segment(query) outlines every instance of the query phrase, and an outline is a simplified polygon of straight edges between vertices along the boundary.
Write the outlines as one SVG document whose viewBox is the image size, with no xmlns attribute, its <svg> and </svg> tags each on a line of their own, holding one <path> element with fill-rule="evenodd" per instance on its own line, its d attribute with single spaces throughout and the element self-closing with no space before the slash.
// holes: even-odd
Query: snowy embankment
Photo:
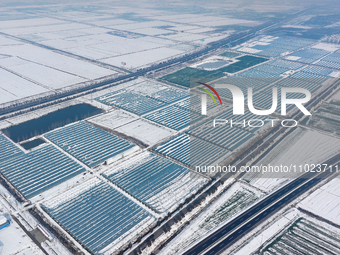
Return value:
<svg viewBox="0 0 340 255">
<path fill-rule="evenodd" d="M 313 214 L 321 217 L 338 225 L 340 225 L 340 192 L 339 194 L 340 178 L 335 178 L 325 185 L 321 187 L 299 203 L 297 206 L 302 209 L 310 212 Z"/>
<path fill-rule="evenodd" d="M 339 254 L 340 250 L 340 233 L 339 229 L 309 216 L 301 212 L 294 208 L 286 212 L 263 228 L 260 232 L 249 239 L 234 251 L 230 253 L 230 251 L 226 251 L 223 255 L 266 254 L 283 254 L 287 255 L 306 254 Z"/>
<path fill-rule="evenodd" d="M 186 228 L 173 240 L 164 248 L 160 254 L 165 255 L 169 255 L 176 254 L 187 247 L 192 243 L 213 229 L 229 219 L 234 215 L 255 201 L 264 194 L 243 184 L 236 182 L 227 190 L 213 203 L 208 207 Z"/>
</svg>

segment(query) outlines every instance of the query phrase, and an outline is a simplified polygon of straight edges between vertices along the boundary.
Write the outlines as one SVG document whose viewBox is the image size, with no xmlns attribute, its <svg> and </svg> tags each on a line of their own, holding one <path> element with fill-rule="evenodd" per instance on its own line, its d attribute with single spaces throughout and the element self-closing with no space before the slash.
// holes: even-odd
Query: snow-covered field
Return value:
<svg viewBox="0 0 340 255">
<path fill-rule="evenodd" d="M 161 251 L 160 255 L 170 255 L 175 254 L 184 249 L 192 243 L 200 238 L 221 224 L 229 219 L 234 215 L 255 201 L 264 194 L 250 187 L 238 182 L 236 182 L 227 190 L 214 202 L 209 206 L 187 227 L 173 240 Z"/>
<path fill-rule="evenodd" d="M 291 28 L 304 29 L 310 29 L 313 27 L 298 25 L 285 25 L 281 27 L 287 28 Z"/>
<path fill-rule="evenodd" d="M 285 58 L 285 59 L 295 61 L 301 58 L 302 57 L 294 56 L 288 56 L 286 57 Z"/>
<path fill-rule="evenodd" d="M 182 41 L 184 42 L 189 41 L 187 42 L 203 39 L 208 38 L 208 36 L 200 34 L 196 34 L 185 32 L 175 33 L 177 34 L 165 35 L 161 37 L 176 41 Z"/>
<path fill-rule="evenodd" d="M 338 101 L 339 103 L 340 99 L 340 90 L 338 91 L 331 97 L 331 101 Z M 340 78 L 340 74 L 339 72 L 339 76 Z"/>
<path fill-rule="evenodd" d="M 340 178 L 335 178 L 328 183 L 321 187 L 299 203 L 297 206 L 316 215 L 335 223 L 336 224 L 340 225 L 340 192 L 339 194 Z"/>
<path fill-rule="evenodd" d="M 104 127 L 110 129 L 114 129 L 119 127 L 136 120 L 138 119 L 138 117 L 132 114 L 120 109 L 107 113 L 87 120 L 90 122 Z"/>
<path fill-rule="evenodd" d="M 27 79 L 36 83 L 42 87 L 52 89 L 57 89 L 68 86 L 88 80 L 83 78 L 72 74 L 60 71 L 46 66 L 28 61 L 26 61 L 16 57 L 11 57 L 13 58 L 0 59 L 0 67 L 3 67 L 13 72 L 19 76 Z"/>
<path fill-rule="evenodd" d="M 294 208 L 283 214 L 263 228 L 260 233 L 258 233 L 232 252 L 226 251 L 223 255 L 276 254 L 294 255 L 299 254 L 339 254 L 340 251 L 339 246 L 340 230 L 335 227 L 311 217 Z"/>
<path fill-rule="evenodd" d="M 139 78 L 131 80 L 132 81 L 125 82 L 115 86 L 104 89 L 101 90 L 87 95 L 85 96 L 84 97 L 88 99 L 94 99 L 97 97 L 99 97 L 112 92 L 115 91 L 122 89 L 126 89 L 129 87 L 134 86 L 145 81 L 145 79 L 139 77 Z"/>
<path fill-rule="evenodd" d="M 11 219 L 10 225 L 5 228 L 0 230 L 0 238 L 1 242 L 0 251 L 2 251 L 2 254 L 11 255 L 21 254 L 24 255 L 42 255 L 44 254 L 40 249 L 26 234 L 19 226 L 15 221 Z"/>
<path fill-rule="evenodd" d="M 253 25 L 258 23 L 256 21 L 240 19 L 230 18 L 224 17 L 208 16 L 196 14 L 178 14 L 176 15 L 172 15 L 159 17 L 159 19 L 165 20 L 169 20 L 170 21 L 175 19 L 178 22 L 187 23 L 198 26 L 205 26 L 209 23 L 209 26 L 214 26 L 235 25 Z"/>
<path fill-rule="evenodd" d="M 169 22 L 154 20 L 154 21 L 136 22 L 131 23 L 127 24 L 118 24 L 114 27 L 117 29 L 122 30 L 126 30 L 131 31 L 146 28 L 150 28 L 154 27 L 163 26 L 169 25 Z"/>
<path fill-rule="evenodd" d="M 133 86 L 126 88 L 127 91 L 132 91 L 140 94 L 145 95 L 151 96 L 152 94 L 168 88 L 169 87 L 161 83 L 156 82 L 152 80 L 150 80 L 144 79 L 146 80 L 141 79 L 139 80 L 143 81 Z"/>
<path fill-rule="evenodd" d="M 42 93 L 52 93 L 52 90 L 59 89 L 79 83 L 112 75 L 117 74 L 117 72 L 91 63 L 57 53 L 47 49 L 26 43 L 19 42 L 15 44 L 15 40 L 0 36 L 0 43 L 2 43 L 0 54 L 5 57 L 0 58 L 0 103 L 6 103 L 20 99 L 37 95 L 41 96 Z"/>
<path fill-rule="evenodd" d="M 325 51 L 333 52 L 340 49 L 340 46 L 335 44 L 321 43 L 319 43 L 315 45 L 311 48 L 326 50 Z"/>
<path fill-rule="evenodd" d="M 118 73 L 114 71 L 94 64 L 90 62 L 84 61 L 54 52 L 40 47 L 28 44 L 24 45 L 18 45 L 2 47 L 0 50 L 0 53 L 12 55 L 12 58 L 8 58 L 0 61 L 0 65 L 3 65 L 9 69 L 27 63 L 35 63 L 39 65 L 51 68 L 60 72 L 68 73 L 86 79 L 94 79 Z"/>
<path fill-rule="evenodd" d="M 0 104 L 24 98 L 38 94 L 45 93 L 49 91 L 49 90 L 30 81 L 20 77 L 12 73 L 0 68 Z"/>
<path fill-rule="evenodd" d="M 1 120 L 3 121 L 0 121 L 0 130 L 3 129 L 10 127 L 12 124 L 9 122 L 5 120 Z"/>
<path fill-rule="evenodd" d="M 238 49 L 238 50 L 242 52 L 255 54 L 260 52 L 263 50 L 258 50 L 253 48 L 247 47 L 242 47 Z"/>
<path fill-rule="evenodd" d="M 139 67 L 150 64 L 151 63 L 160 61 L 183 53 L 183 51 L 178 50 L 165 47 L 161 47 L 163 48 L 158 48 L 146 50 L 119 56 L 115 57 L 106 58 L 101 60 L 102 62 L 107 63 L 112 65 L 121 66 L 121 63 L 124 62 L 127 64 L 124 67 L 131 69 Z"/>
<path fill-rule="evenodd" d="M 42 201 L 51 199 L 54 197 L 64 193 L 66 191 L 73 188 L 82 183 L 93 177 L 93 175 L 91 172 L 87 172 L 80 175 L 78 175 L 67 180 L 45 191 L 38 195 L 37 195 L 29 200 L 33 203 L 43 202 Z M 86 167 L 85 164 L 84 167 Z"/>
<path fill-rule="evenodd" d="M 225 33 L 210 33 L 220 26 L 233 25 L 241 25 L 250 26 L 257 25 L 257 21 L 220 16 L 216 17 L 209 15 L 162 13 L 157 10 L 150 12 L 143 13 L 140 19 L 129 19 L 130 13 L 127 9 L 122 9 L 120 17 L 115 7 L 114 16 L 110 11 L 106 13 L 88 13 L 78 10 L 70 10 L 59 12 L 58 15 L 53 12 L 47 17 L 38 18 L 33 15 L 24 19 L 0 20 L 0 31 L 8 35 L 0 35 L 0 92 L 0 104 L 44 93 L 52 93 L 52 91 L 80 83 L 114 75 L 119 75 L 120 71 L 116 67 L 132 69 L 167 60 L 193 50 L 197 47 L 226 37 Z M 94 64 L 91 60 L 96 60 L 103 63 L 103 65 Z M 25 90 L 18 90 L 18 84 L 24 85 Z M 181 46 L 182 41 L 193 41 L 191 43 Z M 145 10 L 139 8 L 134 10 L 139 13 Z M 61 50 L 65 52 L 58 52 L 53 49 Z"/>
<path fill-rule="evenodd" d="M 322 164 L 327 159 L 340 152 L 340 140 L 334 137 L 328 136 L 315 131 L 302 129 L 299 128 L 287 137 L 281 142 L 255 165 L 274 166 L 284 166 L 297 165 L 297 172 L 277 173 L 278 172 L 258 173 L 248 173 L 241 178 L 248 182 L 253 186 L 258 188 L 266 192 L 269 192 L 283 183 L 301 174 L 299 170 L 299 165 L 310 164 Z"/>
<path fill-rule="evenodd" d="M 157 143 L 165 138 L 175 134 L 175 131 L 170 130 L 165 128 L 158 125 L 153 124 L 148 121 L 140 119 L 127 124 L 126 124 L 115 129 L 115 130 L 119 132 L 138 139 L 139 140 L 149 145 L 152 145 Z"/>
<path fill-rule="evenodd" d="M 169 30 L 162 29 L 151 27 L 147 27 L 149 28 L 139 28 L 131 30 L 129 31 L 140 33 L 142 34 L 154 36 L 155 35 L 160 35 L 169 33 Z"/>
</svg>

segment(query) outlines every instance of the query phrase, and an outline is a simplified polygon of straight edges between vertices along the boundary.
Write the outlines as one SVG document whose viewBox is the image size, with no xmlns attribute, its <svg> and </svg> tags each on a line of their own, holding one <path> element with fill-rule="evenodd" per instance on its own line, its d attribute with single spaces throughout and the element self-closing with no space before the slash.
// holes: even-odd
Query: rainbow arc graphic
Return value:
<svg viewBox="0 0 340 255">
<path fill-rule="evenodd" d="M 222 102 L 220 97 L 216 90 L 211 86 L 205 83 L 199 82 L 198 83 L 205 86 L 211 90 L 217 97 L 221 105 L 222 105 Z M 206 89 L 202 88 L 198 88 L 201 90 L 207 93 L 213 100 L 216 106 L 217 106 L 217 103 L 214 97 L 210 91 Z"/>
</svg>

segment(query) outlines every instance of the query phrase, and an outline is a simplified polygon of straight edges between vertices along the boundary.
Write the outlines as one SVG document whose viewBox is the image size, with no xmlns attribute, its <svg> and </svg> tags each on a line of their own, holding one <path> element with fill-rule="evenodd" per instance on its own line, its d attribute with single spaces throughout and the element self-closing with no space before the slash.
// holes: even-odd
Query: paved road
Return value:
<svg viewBox="0 0 340 255">
<path fill-rule="evenodd" d="M 241 214 L 232 220 L 227 224 L 192 247 L 183 253 L 183 255 L 194 255 L 203 254 L 212 255 L 219 254 L 235 242 L 244 236 L 248 232 L 256 227 L 261 222 L 304 193 L 321 181 L 335 172 L 326 171 L 319 173 L 306 173 L 300 178 L 296 179 L 262 200 L 258 203 Z M 340 154 L 339 154 L 324 162 L 329 165 L 338 163 L 340 160 Z"/>
</svg>

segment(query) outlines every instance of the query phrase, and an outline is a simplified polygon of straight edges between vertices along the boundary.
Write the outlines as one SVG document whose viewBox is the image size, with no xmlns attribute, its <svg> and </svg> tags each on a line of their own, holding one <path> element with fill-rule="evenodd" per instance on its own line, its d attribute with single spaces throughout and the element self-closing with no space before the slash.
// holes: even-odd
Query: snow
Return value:
<svg viewBox="0 0 340 255">
<path fill-rule="evenodd" d="M 166 46 L 173 45 L 176 43 L 172 41 L 164 38 L 156 37 L 151 37 L 147 36 L 149 37 L 144 37 L 139 39 L 143 39 L 143 42 L 150 42 L 159 44 L 159 46 Z"/>
<path fill-rule="evenodd" d="M 10 225 L 4 229 L 0 230 L 0 238 L 1 242 L 3 245 L 2 254 L 14 254 L 39 255 L 43 255 L 44 254 L 40 249 L 40 248 L 33 243 L 33 242 L 19 226 L 15 221 L 11 219 Z"/>
<path fill-rule="evenodd" d="M 98 91 L 87 95 L 86 97 L 89 99 L 93 99 L 104 95 L 121 89 L 125 89 L 129 87 L 133 86 L 142 82 L 146 80 L 145 79 L 140 77 L 136 78 L 138 79 L 134 79 L 130 81 L 122 83 L 119 84 L 111 87 L 105 88 L 107 89 L 102 89 Z"/>
<path fill-rule="evenodd" d="M 213 31 L 215 30 L 215 28 L 205 27 L 200 27 L 202 28 L 197 28 L 187 31 L 190 33 L 203 33 Z"/>
<path fill-rule="evenodd" d="M 340 90 L 339 90 L 331 97 L 331 101 L 340 101 Z M 339 73 L 339 78 L 340 76 L 340 71 Z"/>
<path fill-rule="evenodd" d="M 114 129 L 122 126 L 126 124 L 134 121 L 138 119 L 139 118 L 123 110 L 119 109 L 90 119 L 87 120 L 90 122 L 109 129 Z"/>
<path fill-rule="evenodd" d="M 148 206 L 158 214 L 162 214 L 163 217 L 169 212 L 173 211 L 187 198 L 196 193 L 198 189 L 208 182 L 208 179 L 168 160 L 149 152 L 145 152 L 109 169 L 104 172 L 105 176 L 121 189 L 126 189 L 127 192 Z M 137 176 L 137 178 L 130 179 L 130 175 Z M 146 182 L 140 182 L 140 180 L 149 180 Z M 134 185 L 131 191 L 131 181 Z M 175 175 L 169 175 L 172 171 Z M 154 176 L 158 176 L 156 180 Z M 134 191 L 133 189 L 138 189 Z"/>
<path fill-rule="evenodd" d="M 1 252 L 1 246 L 0 249 L 0 253 L 3 254 L 12 254 L 10 255 L 19 254 L 25 255 L 32 254 L 42 254 L 40 250 L 22 230 L 13 219 L 9 228 L 6 228 L 0 231 L 0 239 L 3 244 L 6 239 L 5 248 L 5 253 Z M 27 210 L 29 208 L 26 208 L 13 197 L 4 187 L 0 185 L 0 206 L 1 212 L 5 212 L 16 216 L 21 223 L 27 231 L 31 231 L 36 228 L 39 223 Z M 57 254 L 64 254 L 66 255 L 71 254 L 62 244 L 59 240 L 52 235 L 53 242 L 48 240 L 40 244 L 51 254 L 55 254 L 53 251 L 57 252 Z M 9 235 L 15 240 L 11 240 L 7 243 L 8 237 L 3 238 L 4 234 Z M 15 253 L 6 253 L 10 249 L 16 249 Z M 15 227 L 16 231 L 12 231 L 12 227 Z M 15 246 L 13 247 L 7 247 L 9 246 Z M 17 249 L 14 247 L 17 246 Z"/>
<path fill-rule="evenodd" d="M 77 76 L 87 79 L 93 79 L 98 78 L 116 73 L 117 72 L 96 65 L 92 63 L 80 60 L 70 57 L 39 47 L 32 45 L 24 44 L 26 45 L 21 45 L 8 47 L 0 49 L 0 53 L 12 55 L 14 57 L 0 60 L 0 64 L 8 68 L 14 67 L 18 65 L 28 64 L 33 62 L 40 65 L 42 69 L 45 65 L 45 67 L 49 67 L 57 70 L 63 72 Z M 43 68 L 40 72 L 44 72 Z"/>
<path fill-rule="evenodd" d="M 234 255 L 238 255 L 251 254 L 259 247 L 264 244 L 264 243 L 278 232 L 284 228 L 292 221 L 293 221 L 296 216 L 296 211 L 294 210 L 295 213 L 286 213 L 280 217 L 281 218 L 274 222 L 267 228 L 264 231 L 257 235 L 252 238 L 246 244 L 246 245 L 236 252 L 232 254 Z"/>
<path fill-rule="evenodd" d="M 112 31 L 112 30 L 107 28 L 101 27 L 94 26 L 96 27 L 90 26 L 92 27 L 88 27 L 85 29 L 78 29 L 75 31 L 82 33 L 86 33 L 88 35 L 93 35 L 106 33 Z M 61 32 L 61 33 L 65 32 L 69 32 L 68 31 L 58 31 L 58 35 Z"/>
<path fill-rule="evenodd" d="M 214 42 L 225 38 L 229 35 L 225 34 L 227 35 L 221 35 L 217 36 L 204 39 L 204 41 L 199 41 L 201 40 L 196 41 L 191 42 L 193 43 L 203 45 L 205 45 L 211 42 Z"/>
<path fill-rule="evenodd" d="M 147 28 L 142 28 L 131 30 L 132 32 L 139 33 L 147 35 L 151 35 L 152 36 L 157 35 L 166 34 L 170 32 L 171 32 L 171 31 L 163 29 L 149 27 Z"/>
<path fill-rule="evenodd" d="M 47 24 L 41 23 L 40 25 L 36 26 L 20 26 L 13 28 L 7 29 L 2 28 L 0 31 L 12 35 L 23 37 L 23 35 L 33 35 L 39 33 L 50 32 L 64 30 L 72 30 L 86 28 L 90 26 L 88 25 L 78 23 L 74 23 L 66 22 L 65 21 L 61 22 L 57 20 L 54 21 L 59 22 L 59 24 Z"/>
<path fill-rule="evenodd" d="M 259 41 L 255 44 L 260 45 L 270 45 L 270 43 L 266 42 Z"/>
<path fill-rule="evenodd" d="M 92 48 L 98 50 L 103 51 L 108 53 L 108 56 L 118 56 L 124 54 L 134 53 L 158 48 L 164 45 L 162 45 L 148 41 L 144 40 L 142 36 L 142 38 L 131 39 L 112 35 L 109 35 L 112 37 L 110 41 L 88 45 L 89 48 Z"/>
<path fill-rule="evenodd" d="M 140 119 L 124 125 L 115 129 L 115 130 L 119 132 L 135 138 L 149 145 L 151 145 L 155 144 L 168 137 L 175 134 L 175 131 L 170 131 L 169 129 L 165 129 L 165 128 L 158 125 L 152 124 L 148 121 Z"/>
<path fill-rule="evenodd" d="M 328 183 L 321 187 L 299 203 L 298 207 L 311 212 L 316 215 L 317 215 L 334 223 L 340 225 L 340 192 L 339 194 L 340 178 L 335 178 Z M 335 171 L 335 169 L 332 170 Z"/>
<path fill-rule="evenodd" d="M 222 56 L 216 56 L 214 55 L 207 58 L 202 61 L 192 64 L 190 67 L 207 70 L 214 70 L 230 65 L 235 63 L 239 61 L 240 60 Z M 212 67 L 202 67 L 200 66 L 206 63 L 209 63 L 220 62 L 218 61 L 223 61 L 226 63 L 222 66 Z"/>
<path fill-rule="evenodd" d="M 52 209 L 59 206 L 59 205 L 76 197 L 102 182 L 99 178 L 95 177 L 82 183 L 79 185 L 63 193 L 56 196 L 52 199 L 45 201 L 44 204 L 47 207 Z"/>
<path fill-rule="evenodd" d="M 339 49 L 340 49 L 340 46 L 339 45 L 331 44 L 323 43 L 319 43 L 315 45 L 311 48 L 321 49 L 329 52 L 333 52 Z"/>
<path fill-rule="evenodd" d="M 178 44 L 174 44 L 166 47 L 176 49 L 178 50 L 189 51 L 195 50 L 196 48 L 195 46 L 191 44 L 179 43 Z"/>
<path fill-rule="evenodd" d="M 42 96 L 41 93 L 46 93 L 51 94 L 53 90 L 62 88 L 82 82 L 118 74 L 117 72 L 91 63 L 70 57 L 36 46 L 28 44 L 19 44 L 15 41 L 4 37 L 0 37 L 0 43 L 4 44 L 0 50 L 0 55 L 5 57 L 0 59 L 0 104 L 9 102 L 36 95 Z"/>
<path fill-rule="evenodd" d="M 137 22 L 129 20 L 123 19 L 112 19 L 96 20 L 92 20 L 91 18 L 91 23 L 98 26 L 112 27 L 116 27 L 117 25 L 124 24 L 132 24 L 137 23 Z"/>
<path fill-rule="evenodd" d="M 166 86 L 153 80 L 146 80 L 142 82 L 135 85 L 131 86 L 126 89 L 128 91 L 132 91 L 140 94 L 145 95 L 151 96 L 152 94 L 168 88 L 168 86 Z"/>
<path fill-rule="evenodd" d="M 12 124 L 10 123 L 6 120 L 2 120 L 1 122 L 0 120 L 0 130 L 3 129 L 10 127 Z"/>
<path fill-rule="evenodd" d="M 40 116 L 36 114 L 35 111 L 31 111 L 21 115 L 17 115 L 6 119 L 7 121 L 13 125 L 19 124 L 27 121 L 33 119 L 35 119 L 39 117 Z"/>
<path fill-rule="evenodd" d="M 116 36 L 109 34 L 105 33 L 103 34 L 99 34 L 91 35 L 76 37 L 60 39 L 51 40 L 47 41 L 44 41 L 44 44 L 50 46 L 60 49 L 67 49 L 72 47 L 87 46 L 95 45 L 100 44 L 112 42 L 113 43 L 120 43 L 127 39 L 122 37 Z"/>
<path fill-rule="evenodd" d="M 227 18 L 221 19 L 214 17 L 213 18 L 213 19 L 206 21 L 194 22 L 194 24 L 199 25 L 203 25 L 201 26 L 207 25 L 207 21 L 210 27 L 211 26 L 220 26 L 233 25 L 237 25 L 254 26 L 258 24 L 261 24 L 257 21 L 247 20 L 239 19 Z"/>
<path fill-rule="evenodd" d="M 173 240 L 161 251 L 160 255 L 165 255 L 176 254 L 206 234 L 213 229 L 227 221 L 234 215 L 246 207 L 247 203 L 251 203 L 263 195 L 264 194 L 252 188 L 238 182 L 236 182 L 228 189 L 214 202 L 208 207 L 186 228 Z M 232 203 L 238 203 L 233 209 Z M 239 202 L 243 199 L 242 203 Z"/>
<path fill-rule="evenodd" d="M 285 59 L 295 61 L 301 58 L 302 57 L 294 56 L 288 56 L 286 57 L 285 58 Z"/>
<path fill-rule="evenodd" d="M 22 60 L 18 58 L 10 58 L 8 59 L 0 59 L 0 66 L 3 66 L 18 74 L 23 77 L 27 78 L 37 83 L 41 84 L 41 86 L 46 86 L 52 89 L 56 89 L 71 85 L 77 83 L 86 81 L 86 79 L 64 72 L 59 71 L 45 66 L 30 62 Z"/>
<path fill-rule="evenodd" d="M 259 233 L 254 234 L 239 247 L 235 250 L 231 252 L 228 250 L 221 254 L 226 255 L 231 255 L 260 254 L 258 248 L 266 246 L 272 242 L 276 236 L 280 234 L 284 230 L 285 230 L 300 218 L 303 218 L 316 226 L 320 229 L 326 230 L 330 236 L 337 238 L 339 237 L 340 233 L 339 229 L 335 227 L 316 219 L 309 216 L 301 212 L 295 208 L 293 208 L 285 212 L 266 226 L 262 227 Z M 309 240 L 312 234 L 321 238 L 326 236 L 321 235 L 315 228 L 313 232 L 311 229 L 305 229 L 305 233 L 298 233 L 304 235 L 308 240 L 313 242 L 313 240 Z M 292 250 L 294 245 L 300 246 L 299 244 L 295 244 L 293 239 L 289 246 Z M 294 255 L 299 253 L 289 253 Z M 332 239 L 328 239 L 329 242 Z M 314 252 L 318 252 L 315 249 Z M 312 250 L 309 250 L 310 253 Z M 323 252 L 326 250 L 322 250 Z"/>
<path fill-rule="evenodd" d="M 147 218 L 143 220 L 132 228 L 127 232 L 123 235 L 121 236 L 109 245 L 103 249 L 98 253 L 106 255 L 111 255 L 123 245 L 124 245 L 130 241 L 140 233 L 144 230 L 149 228 L 151 224 L 153 224 L 155 220 L 151 217 L 147 217 Z"/>
<path fill-rule="evenodd" d="M 2 215 L 0 215 L 0 225 L 2 225 L 6 223 L 7 222 L 7 218 Z"/>
<path fill-rule="evenodd" d="M 169 30 L 182 31 L 186 31 L 191 32 L 190 30 L 198 29 L 202 29 L 202 27 L 193 25 L 183 25 L 185 24 L 181 25 L 177 24 L 173 27 L 169 28 Z"/>
<path fill-rule="evenodd" d="M 150 28 L 154 27 L 161 26 L 169 25 L 169 22 L 160 21 L 156 20 L 152 20 L 154 21 L 137 22 L 133 22 L 135 23 L 117 25 L 116 24 L 115 29 L 121 30 L 125 30 L 129 31 L 146 28 Z M 165 31 L 167 31 L 166 29 Z"/>
<path fill-rule="evenodd" d="M 298 164 L 311 163 L 315 164 L 322 163 L 323 161 L 340 152 L 340 140 L 333 137 L 322 134 L 316 131 L 307 130 L 300 136 L 291 149 L 285 152 L 281 157 L 277 158 L 273 161 L 271 163 L 275 165 L 280 164 Z"/>
<path fill-rule="evenodd" d="M 291 28 L 304 29 L 309 29 L 313 28 L 309 26 L 297 25 L 285 25 L 281 27 L 287 28 Z"/>
<path fill-rule="evenodd" d="M 164 38 L 176 41 L 193 41 L 208 38 L 208 36 L 203 35 L 199 34 L 195 34 L 187 32 L 184 32 L 180 33 L 168 35 L 160 36 L 163 38 Z"/>
<path fill-rule="evenodd" d="M 101 60 L 102 62 L 118 66 L 122 66 L 120 62 L 125 62 L 126 64 L 125 68 L 135 68 L 151 64 L 151 63 L 160 61 L 161 60 L 172 57 L 173 57 L 184 52 L 179 50 L 174 49 L 170 49 L 165 47 L 163 48 L 159 48 L 138 52 L 129 54 L 115 57 L 113 57 Z"/>
<path fill-rule="evenodd" d="M 189 212 L 186 213 L 182 219 L 171 225 L 169 231 L 165 232 L 160 236 L 149 246 L 145 248 L 142 252 L 143 255 L 147 255 L 152 253 L 153 252 L 159 247 L 167 240 L 177 233 L 177 232 L 182 230 L 182 228 L 192 220 L 208 205 L 214 201 L 216 197 L 220 195 L 224 190 L 232 184 L 235 180 L 234 178 L 230 178 L 218 187 L 216 191 L 209 195 L 198 205 Z"/>
<path fill-rule="evenodd" d="M 300 165 L 309 164 L 322 164 L 327 159 L 340 152 L 340 140 L 333 137 L 322 134 L 316 131 L 300 129 L 298 129 L 287 137 L 278 145 L 273 149 L 261 160 L 255 165 L 264 165 L 279 166 L 281 165 L 290 167 L 290 165 L 296 165 L 298 170 Z M 260 189 L 266 192 L 269 192 L 290 179 L 301 175 L 300 171 L 295 172 L 281 173 L 272 172 L 263 174 L 264 173 L 248 173 L 242 178 L 248 181 L 251 185 Z"/>
<path fill-rule="evenodd" d="M 248 47 L 242 47 L 238 49 L 238 51 L 242 51 L 243 52 L 255 54 L 260 52 L 263 50 L 259 50 Z"/>
<path fill-rule="evenodd" d="M 31 203 L 43 202 L 41 201 L 46 200 L 47 200 L 64 193 L 65 191 L 70 189 L 81 183 L 82 183 L 93 177 L 92 173 L 83 173 L 65 181 L 60 184 L 49 189 L 30 199 Z"/>
<path fill-rule="evenodd" d="M 276 39 L 276 38 L 271 36 L 267 36 L 265 37 L 260 39 L 259 41 L 265 42 L 269 43 Z"/>
<path fill-rule="evenodd" d="M 2 35 L 0 35 L 0 44 L 1 46 L 12 45 L 18 45 L 23 44 L 19 41 L 17 41 L 6 37 Z"/>
<path fill-rule="evenodd" d="M 336 71 L 334 71 L 330 74 L 329 75 L 330 77 L 339 78 L 340 78 L 340 72 Z"/>
<path fill-rule="evenodd" d="M 167 16 L 159 17 L 159 19 L 168 20 L 172 20 L 170 21 L 176 20 L 176 22 L 187 23 L 192 24 L 198 26 L 207 26 L 208 23 L 209 25 L 210 26 L 220 26 L 241 24 L 246 25 L 251 25 L 255 24 L 255 26 L 258 22 L 256 21 L 240 19 L 230 18 L 225 17 L 225 18 L 213 16 L 209 16 L 194 14 L 180 14 L 176 15 L 171 15 Z"/>
<path fill-rule="evenodd" d="M 96 60 L 99 59 L 104 58 L 108 56 L 108 53 L 100 50 L 98 49 L 89 48 L 88 46 L 84 46 L 78 45 L 80 46 L 73 46 L 69 48 L 67 48 L 67 51 L 72 53 L 78 55 L 88 58 Z"/>
<path fill-rule="evenodd" d="M 8 29 L 13 29 L 19 27 L 33 27 L 45 25 L 64 24 L 66 22 L 51 18 L 29 18 L 31 19 L 13 20 L 2 20 L 1 23 L 1 30 Z"/>
<path fill-rule="evenodd" d="M 69 30 L 55 31 L 39 33 L 35 33 L 34 36 L 38 36 L 44 38 L 44 40 L 49 40 L 65 38 L 74 37 L 90 35 L 88 34 L 90 33 L 86 32 L 89 28 L 88 27 L 85 29 L 75 29 Z M 23 36 L 26 37 L 26 35 Z M 29 34 L 28 36 L 30 36 Z"/>
<path fill-rule="evenodd" d="M 6 117 L 6 122 L 10 124 L 10 125 L 14 125 L 25 122 L 29 120 L 38 118 L 38 117 L 46 115 L 49 113 L 74 105 L 81 103 L 84 100 L 69 100 L 71 101 L 66 101 L 61 103 L 55 104 L 34 110 L 32 110 L 26 113 L 7 118 Z M 2 122 L 5 122 L 1 120 L 0 125 L 0 129 L 2 128 L 2 124 L 4 127 L 8 127 L 8 124 Z"/>
<path fill-rule="evenodd" d="M 18 76 L 12 73 L 0 68 L 0 104 L 20 99 L 49 91 L 49 90 L 32 82 Z"/>
<path fill-rule="evenodd" d="M 44 202 L 44 206 L 51 210 L 66 202 L 71 200 L 79 196 L 85 192 L 96 186 L 102 184 L 109 185 L 115 189 L 117 188 L 110 184 L 107 180 L 100 176 L 88 180 L 57 196 L 51 199 Z M 139 234 L 145 230 L 148 229 L 151 224 L 155 222 L 155 218 L 149 215 L 143 219 L 141 219 L 139 223 L 127 231 L 122 235 L 100 251 L 101 254 L 111 254 L 122 246 L 126 244 L 134 238 Z M 100 212 L 110 214 L 103 206 Z M 114 203 L 118 202 L 117 198 L 111 197 L 113 199 Z M 127 194 L 124 195 L 131 199 L 131 196 Z M 99 214 L 98 217 L 106 217 L 100 214 Z M 95 212 L 91 211 L 89 213 L 95 214 Z M 88 241 L 84 241 L 88 246 Z M 119 193 L 122 190 L 117 189 Z M 67 215 L 67 211 L 65 211 L 65 215 Z M 104 200 L 100 202 L 106 202 Z M 133 197 L 132 200 L 135 202 Z M 139 205 L 141 203 L 136 203 Z"/>
</svg>

